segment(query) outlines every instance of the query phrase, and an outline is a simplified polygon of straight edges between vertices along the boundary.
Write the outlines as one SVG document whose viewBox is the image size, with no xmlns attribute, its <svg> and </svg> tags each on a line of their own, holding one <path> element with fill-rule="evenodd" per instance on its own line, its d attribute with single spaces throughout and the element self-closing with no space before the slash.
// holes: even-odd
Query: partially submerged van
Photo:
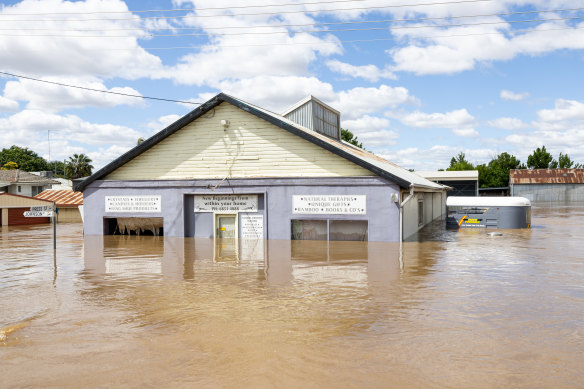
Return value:
<svg viewBox="0 0 584 389">
<path fill-rule="evenodd" d="M 446 202 L 447 209 L 446 228 L 482 228 L 503 229 L 530 228 L 531 224 L 531 202 L 527 199 L 523 197 L 475 197 L 449 196 Z"/>
</svg>

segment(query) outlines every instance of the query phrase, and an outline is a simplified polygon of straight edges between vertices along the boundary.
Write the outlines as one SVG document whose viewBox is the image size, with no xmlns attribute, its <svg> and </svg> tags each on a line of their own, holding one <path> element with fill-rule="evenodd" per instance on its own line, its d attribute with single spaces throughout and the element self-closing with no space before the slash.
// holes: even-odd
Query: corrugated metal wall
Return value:
<svg viewBox="0 0 584 389">
<path fill-rule="evenodd" d="M 340 129 L 339 131 L 340 120 L 339 115 L 319 104 L 315 101 L 311 100 L 292 111 L 285 116 L 288 119 L 296 123 L 322 134 L 336 139 L 340 139 Z"/>
<path fill-rule="evenodd" d="M 313 129 L 314 125 L 313 120 L 313 106 L 312 101 L 308 101 L 308 102 L 299 107 L 285 116 L 288 119 L 294 122 L 310 129 Z"/>
</svg>

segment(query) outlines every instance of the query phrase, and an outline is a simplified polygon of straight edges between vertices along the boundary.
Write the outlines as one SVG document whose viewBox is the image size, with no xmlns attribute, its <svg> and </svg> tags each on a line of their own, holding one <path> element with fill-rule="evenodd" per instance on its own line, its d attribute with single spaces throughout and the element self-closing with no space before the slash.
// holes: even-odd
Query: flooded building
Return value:
<svg viewBox="0 0 584 389">
<path fill-rule="evenodd" d="M 510 186 L 511 196 L 521 196 L 535 202 L 543 201 L 550 202 L 569 202 L 584 201 L 584 169 L 514 169 L 510 171 Z"/>
<path fill-rule="evenodd" d="M 25 217 L 24 213 L 31 210 L 31 207 L 52 207 L 53 202 L 51 201 L 7 193 L 0 193 L 0 227 L 5 226 L 44 224 L 51 223 L 50 217 Z"/>
<path fill-rule="evenodd" d="M 177 237 L 310 240 L 398 241 L 408 237 L 433 220 L 445 214 L 446 187 L 428 180 L 375 155 L 341 140 L 340 113 L 311 95 L 281 115 L 276 114 L 228 95 L 221 93 L 82 181 L 74 189 L 84 192 L 84 231 L 87 236 L 118 233 L 144 233 Z"/>
<path fill-rule="evenodd" d="M 2 192 L 24 196 L 33 197 L 46 189 L 50 189 L 54 185 L 60 184 L 59 182 L 49 177 L 35 174 L 17 169 L 12 170 L 0 170 L 0 192 Z"/>
<path fill-rule="evenodd" d="M 82 222 L 81 211 L 83 203 L 83 193 L 65 189 L 48 189 L 35 196 L 36 199 L 48 200 L 55 203 L 57 211 L 57 222 Z"/>
</svg>

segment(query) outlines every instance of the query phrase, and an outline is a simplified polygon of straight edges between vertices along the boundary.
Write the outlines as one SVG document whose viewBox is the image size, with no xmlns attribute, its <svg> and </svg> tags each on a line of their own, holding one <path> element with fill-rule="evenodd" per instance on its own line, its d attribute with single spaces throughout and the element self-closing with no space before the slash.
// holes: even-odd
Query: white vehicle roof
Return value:
<svg viewBox="0 0 584 389">
<path fill-rule="evenodd" d="M 484 196 L 478 197 L 456 196 L 448 196 L 446 203 L 447 206 L 475 206 L 479 207 L 500 206 L 531 206 L 531 202 L 527 198 L 521 197 L 490 197 Z"/>
</svg>

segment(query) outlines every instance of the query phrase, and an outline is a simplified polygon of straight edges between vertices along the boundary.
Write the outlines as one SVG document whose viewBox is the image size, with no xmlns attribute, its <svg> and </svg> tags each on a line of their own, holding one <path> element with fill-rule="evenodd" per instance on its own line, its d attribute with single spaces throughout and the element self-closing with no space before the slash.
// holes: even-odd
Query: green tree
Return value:
<svg viewBox="0 0 584 389">
<path fill-rule="evenodd" d="M 484 164 L 476 166 L 479 173 L 479 186 L 484 188 L 501 187 L 507 187 L 509 183 L 509 173 L 511 169 L 518 169 L 522 167 L 520 160 L 506 152 L 503 152 L 489 162 L 488 165 Z"/>
<path fill-rule="evenodd" d="M 362 142 L 359 142 L 357 137 L 350 131 L 346 129 L 341 128 L 341 136 L 342 140 L 362 149 L 363 147 Z"/>
<path fill-rule="evenodd" d="M 139 145 L 145 141 L 146 140 L 142 137 L 139 137 L 137 141 L 137 145 Z"/>
<path fill-rule="evenodd" d="M 56 178 L 57 177 L 65 177 L 65 162 L 61 161 L 51 161 L 50 163 L 49 161 L 50 168 L 49 170 L 53 171 Z"/>
<path fill-rule="evenodd" d="M 445 170 L 450 171 L 454 171 L 471 170 L 475 170 L 475 167 L 470 162 L 466 160 L 465 153 L 461 152 L 456 157 L 452 157 L 450 162 L 450 166 Z"/>
<path fill-rule="evenodd" d="M 14 162 L 10 161 L 11 162 L 8 162 L 1 167 L 0 166 L 0 170 L 14 170 L 18 169 L 18 164 Z"/>
<path fill-rule="evenodd" d="M 48 162 L 35 152 L 27 148 L 23 148 L 14 145 L 9 148 L 3 148 L 0 152 L 0 166 L 4 166 L 7 162 L 15 162 L 21 170 L 28 171 L 45 171 L 50 170 Z"/>
<path fill-rule="evenodd" d="M 75 179 L 88 176 L 92 174 L 93 167 L 91 164 L 92 160 L 84 154 L 74 154 L 73 156 L 69 157 L 69 161 L 66 162 L 65 167 L 65 177 L 69 179 Z"/>
<path fill-rule="evenodd" d="M 553 160 L 552 164 L 555 166 L 553 168 L 569 169 L 570 168 L 579 168 L 583 165 L 579 164 L 578 164 L 571 160 L 571 158 L 566 154 L 564 154 L 560 152 L 557 162 Z"/>
<path fill-rule="evenodd" d="M 552 166 L 553 158 L 551 154 L 547 152 L 545 146 L 542 146 L 540 150 L 539 146 L 532 154 L 528 156 L 527 163 L 527 167 L 531 169 L 547 169 Z"/>
</svg>

